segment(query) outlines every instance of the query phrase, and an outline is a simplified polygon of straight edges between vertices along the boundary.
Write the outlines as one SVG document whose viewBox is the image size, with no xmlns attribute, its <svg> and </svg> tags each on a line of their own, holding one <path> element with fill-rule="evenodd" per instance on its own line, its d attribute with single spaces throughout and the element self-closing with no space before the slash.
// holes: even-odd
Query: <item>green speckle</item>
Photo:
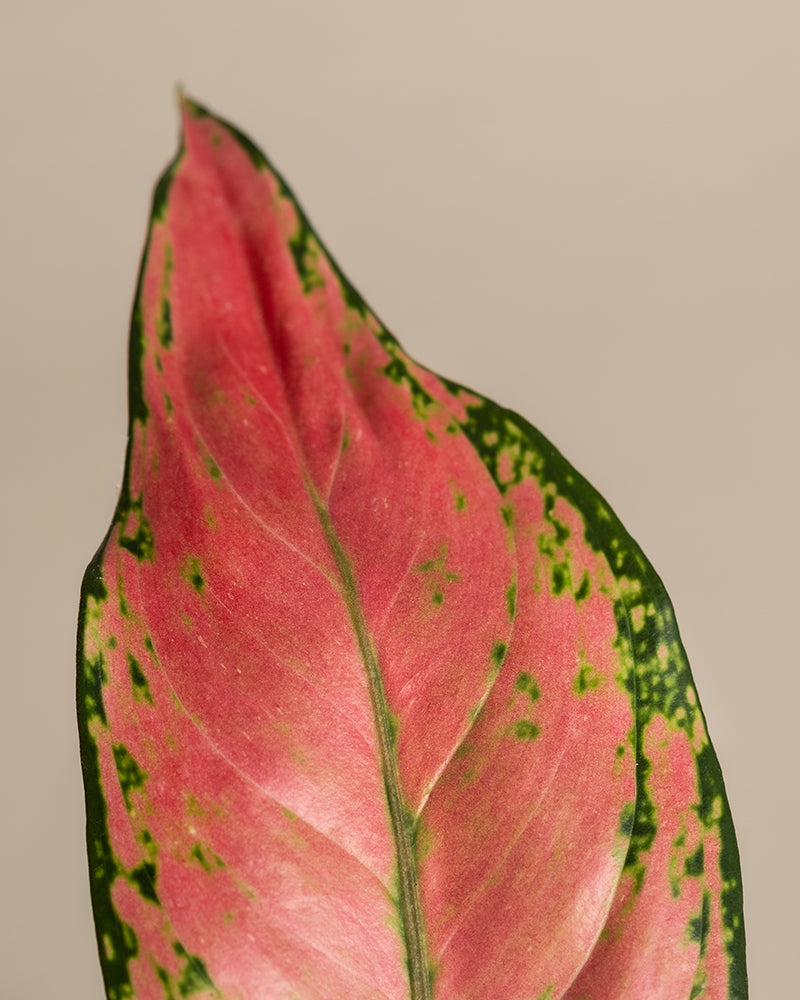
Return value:
<svg viewBox="0 0 800 1000">
<path fill-rule="evenodd" d="M 221 470 L 211 455 L 207 454 L 203 456 L 203 461 L 206 468 L 211 477 L 216 480 L 221 480 L 222 476 Z"/>
<path fill-rule="evenodd" d="M 584 600 L 589 596 L 590 590 L 590 583 L 588 573 L 584 571 L 580 584 L 574 595 L 577 602 Z"/>
<path fill-rule="evenodd" d="M 597 674 L 594 668 L 588 661 L 581 659 L 579 671 L 573 685 L 573 691 L 580 696 L 584 695 L 589 691 L 598 688 L 601 684 L 603 679 L 601 675 Z"/>
<path fill-rule="evenodd" d="M 570 587 L 570 573 L 568 563 L 557 563 L 552 567 L 551 582 L 551 593 L 555 596 L 559 596 Z"/>
<path fill-rule="evenodd" d="M 515 616 L 516 608 L 516 596 L 517 590 L 515 582 L 512 582 L 506 590 L 505 594 L 509 621 L 513 621 Z"/>
<path fill-rule="evenodd" d="M 168 349 L 173 342 L 173 335 L 171 319 L 171 307 L 169 299 L 169 292 L 170 280 L 174 264 L 171 244 L 167 243 L 164 249 L 164 270 L 161 285 L 161 291 L 162 297 L 160 314 L 156 321 L 156 331 L 158 339 L 164 349 Z M 160 359 L 157 358 L 157 368 L 161 371 Z"/>
<path fill-rule="evenodd" d="M 189 860 L 197 862 L 204 871 L 208 873 L 216 869 L 223 869 L 225 866 L 224 862 L 213 852 L 208 852 L 208 856 L 200 844 L 195 844 L 192 849 L 189 855 Z"/>
<path fill-rule="evenodd" d="M 173 949 L 178 958 L 184 960 L 185 964 L 181 972 L 176 984 L 179 995 L 184 998 L 205 991 L 212 991 L 217 997 L 221 996 L 209 974 L 205 963 L 198 956 L 190 955 L 180 942 L 174 942 Z"/>
<path fill-rule="evenodd" d="M 513 523 L 514 515 L 513 509 L 511 505 L 503 505 L 500 509 L 501 514 L 505 523 L 508 527 L 512 527 Z"/>
<path fill-rule="evenodd" d="M 206 815 L 205 811 L 198 801 L 193 795 L 189 794 L 186 801 L 186 810 L 188 815 L 201 817 Z"/>
<path fill-rule="evenodd" d="M 552 535 L 548 532 L 542 532 L 537 538 L 537 548 L 540 553 L 551 558 L 555 558 L 556 549 Z"/>
<path fill-rule="evenodd" d="M 417 379 L 411 372 L 405 359 L 395 352 L 398 348 L 394 347 L 392 360 L 383 368 L 384 374 L 395 384 L 404 385 L 410 393 L 412 406 L 415 415 L 421 419 L 427 419 L 431 409 L 434 405 L 434 400 Z"/>
<path fill-rule="evenodd" d="M 710 894 L 707 890 L 703 892 L 701 911 L 689 920 L 688 933 L 689 940 L 696 943 L 700 943 L 701 956 L 705 954 L 708 942 L 707 937 L 707 932 L 710 922 L 711 900 Z"/>
<path fill-rule="evenodd" d="M 465 496 L 461 493 L 456 493 L 455 498 L 455 509 L 459 511 L 465 510 L 467 506 L 467 501 Z"/>
<path fill-rule="evenodd" d="M 494 669 L 499 670 L 505 658 L 507 650 L 507 644 L 502 641 L 497 641 L 494 645 L 491 654 L 491 658 Z"/>
<path fill-rule="evenodd" d="M 157 335 L 160 343 L 164 349 L 168 349 L 173 343 L 173 335 L 171 319 L 171 308 L 169 299 L 165 297 L 162 301 L 161 312 L 157 322 Z"/>
<path fill-rule="evenodd" d="M 128 880 L 137 890 L 142 898 L 157 905 L 161 905 L 155 889 L 156 877 L 156 869 L 154 864 L 150 861 L 146 861 L 128 873 Z"/>
<path fill-rule="evenodd" d="M 548 518 L 553 525 L 555 530 L 555 538 L 557 545 L 563 546 L 570 536 L 571 532 L 568 526 L 554 516 Z"/>
<path fill-rule="evenodd" d="M 153 701 L 147 680 L 141 668 L 139 661 L 131 653 L 127 653 L 127 659 L 133 692 L 135 701 L 144 701 L 152 705 Z"/>
<path fill-rule="evenodd" d="M 83 696 L 83 706 L 87 721 L 97 718 L 106 726 L 107 721 L 101 688 L 109 681 L 103 653 L 99 652 L 93 657 L 86 657 L 82 659 L 83 675 L 81 688 Z"/>
<path fill-rule="evenodd" d="M 197 956 L 189 955 L 183 947 L 176 943 L 174 947 L 176 954 L 186 959 L 186 963 L 178 983 L 178 988 L 181 996 L 186 997 L 210 989 L 218 993 L 203 961 Z"/>
<path fill-rule="evenodd" d="M 621 812 L 619 826 L 619 832 L 623 837 L 628 838 L 632 835 L 635 813 L 635 804 L 631 802 L 624 805 Z"/>
<path fill-rule="evenodd" d="M 518 676 L 515 682 L 515 689 L 528 695 L 531 701 L 535 703 L 541 696 L 540 688 L 535 678 L 529 672 L 523 671 Z"/>
<path fill-rule="evenodd" d="M 301 281 L 304 293 L 308 294 L 315 288 L 324 287 L 324 281 L 318 267 L 318 262 L 322 252 L 320 245 L 306 219 L 302 214 L 298 214 L 297 221 L 297 227 L 289 240 L 289 245 L 294 261 L 296 271 Z"/>
<path fill-rule="evenodd" d="M 146 773 L 141 770 L 128 750 L 121 744 L 113 745 L 113 753 L 120 785 L 125 803 L 130 812 L 131 804 L 130 797 L 132 792 L 142 788 L 147 777 Z"/>
<path fill-rule="evenodd" d="M 119 543 L 121 547 L 132 553 L 139 562 L 146 561 L 153 562 L 154 550 L 154 537 L 148 521 L 143 512 L 143 504 L 142 493 L 137 498 L 125 504 L 121 502 L 120 518 L 122 527 Z"/>
<path fill-rule="evenodd" d="M 156 973 L 165 990 L 164 1000 L 175 1000 L 175 995 L 172 989 L 171 982 L 171 977 L 165 968 L 157 963 L 154 963 Z"/>
<path fill-rule="evenodd" d="M 637 794 L 627 856 L 625 862 L 625 869 L 633 873 L 638 888 L 643 880 L 644 869 L 639 863 L 640 857 L 651 849 L 657 832 L 656 809 L 647 787 L 652 768 L 650 761 L 642 751 L 640 741 L 636 770 Z"/>
<path fill-rule="evenodd" d="M 201 572 L 201 565 L 200 560 L 194 557 L 190 557 L 184 566 L 183 571 L 183 576 L 192 586 L 197 593 L 202 593 L 204 589 L 205 583 L 204 578 Z"/>
<path fill-rule="evenodd" d="M 521 740 L 533 740 L 537 738 L 541 731 L 537 725 L 528 720 L 523 719 L 516 722 L 514 726 L 514 735 Z"/>
<path fill-rule="evenodd" d="M 704 847 L 702 842 L 695 851 L 685 859 L 684 868 L 685 874 L 690 877 L 699 877 L 703 875 L 704 871 Z"/>
<path fill-rule="evenodd" d="M 145 855 L 151 862 L 155 861 L 158 851 L 156 844 L 149 830 L 145 829 L 135 837 L 138 843 L 139 843 Z"/>
<path fill-rule="evenodd" d="M 117 593 L 119 610 L 120 614 L 123 618 L 127 618 L 130 613 L 129 607 L 124 592 L 124 586 L 123 577 L 120 575 L 117 582 Z"/>
<path fill-rule="evenodd" d="M 427 561 L 416 568 L 417 572 L 424 574 L 426 578 L 425 585 L 430 588 L 431 601 L 434 606 L 441 606 L 444 602 L 448 585 L 458 582 L 460 578 L 458 574 L 446 570 L 447 548 L 446 543 L 441 548 L 436 558 Z"/>
</svg>

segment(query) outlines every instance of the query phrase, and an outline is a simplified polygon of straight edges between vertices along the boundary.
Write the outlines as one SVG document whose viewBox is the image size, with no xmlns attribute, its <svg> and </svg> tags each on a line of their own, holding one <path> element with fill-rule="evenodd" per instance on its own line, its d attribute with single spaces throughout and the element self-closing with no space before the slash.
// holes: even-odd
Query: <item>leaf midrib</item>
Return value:
<svg viewBox="0 0 800 1000">
<path fill-rule="evenodd" d="M 428 969 L 427 954 L 416 862 L 401 791 L 399 770 L 390 716 L 377 658 L 360 602 L 351 563 L 334 530 L 327 510 L 312 483 L 306 478 L 307 487 L 341 578 L 344 598 L 366 673 L 378 744 L 379 757 L 396 851 L 399 881 L 399 907 L 405 941 L 411 1000 L 431 1000 L 431 985 Z"/>
</svg>

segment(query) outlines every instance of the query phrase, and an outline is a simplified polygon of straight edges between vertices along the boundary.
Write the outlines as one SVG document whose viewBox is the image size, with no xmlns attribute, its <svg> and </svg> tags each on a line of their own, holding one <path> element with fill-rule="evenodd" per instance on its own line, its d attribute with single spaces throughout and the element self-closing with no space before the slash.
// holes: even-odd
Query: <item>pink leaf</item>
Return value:
<svg viewBox="0 0 800 1000">
<path fill-rule="evenodd" d="M 129 443 L 124 484 L 111 529 L 84 581 L 79 648 L 79 710 L 87 800 L 90 871 L 99 945 L 109 1000 L 194 997 L 318 1000 L 557 1000 L 744 998 L 746 981 L 738 856 L 727 804 L 669 601 L 657 576 L 602 499 L 524 419 L 421 368 L 404 353 L 337 269 L 283 182 L 248 139 L 201 108 L 184 100 L 182 148 L 157 187 L 131 330 Z"/>
</svg>

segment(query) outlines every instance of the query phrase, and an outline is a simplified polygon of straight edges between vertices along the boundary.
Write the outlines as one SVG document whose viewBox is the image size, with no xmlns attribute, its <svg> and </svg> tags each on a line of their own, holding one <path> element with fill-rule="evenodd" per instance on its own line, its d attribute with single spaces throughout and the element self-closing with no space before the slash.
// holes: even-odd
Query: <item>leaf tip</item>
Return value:
<svg viewBox="0 0 800 1000">
<path fill-rule="evenodd" d="M 209 110 L 189 96 L 182 81 L 178 81 L 175 86 L 175 95 L 182 124 L 182 128 L 185 134 L 187 124 L 193 119 L 197 119 L 211 117 Z"/>
</svg>

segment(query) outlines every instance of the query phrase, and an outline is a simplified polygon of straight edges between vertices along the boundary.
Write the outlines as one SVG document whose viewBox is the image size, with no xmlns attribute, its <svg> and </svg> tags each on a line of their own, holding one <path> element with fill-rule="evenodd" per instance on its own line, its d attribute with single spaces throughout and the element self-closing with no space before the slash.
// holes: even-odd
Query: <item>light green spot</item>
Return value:
<svg viewBox="0 0 800 1000">
<path fill-rule="evenodd" d="M 515 688 L 518 692 L 522 692 L 527 694 L 532 702 L 536 702 L 540 698 L 541 694 L 540 688 L 534 677 L 528 671 L 523 671 L 518 676 L 515 682 Z"/>
<path fill-rule="evenodd" d="M 603 677 L 597 673 L 591 663 L 582 658 L 578 674 L 573 685 L 573 692 L 580 696 L 585 695 L 588 691 L 593 690 L 599 687 L 603 681 Z"/>
<path fill-rule="evenodd" d="M 113 961 L 115 954 L 112 938 L 107 934 L 103 934 L 103 946 L 104 952 L 108 961 Z"/>
<path fill-rule="evenodd" d="M 516 722 L 514 726 L 514 733 L 517 738 L 523 740 L 535 740 L 541 733 L 540 727 L 528 720 L 523 719 Z"/>
</svg>

